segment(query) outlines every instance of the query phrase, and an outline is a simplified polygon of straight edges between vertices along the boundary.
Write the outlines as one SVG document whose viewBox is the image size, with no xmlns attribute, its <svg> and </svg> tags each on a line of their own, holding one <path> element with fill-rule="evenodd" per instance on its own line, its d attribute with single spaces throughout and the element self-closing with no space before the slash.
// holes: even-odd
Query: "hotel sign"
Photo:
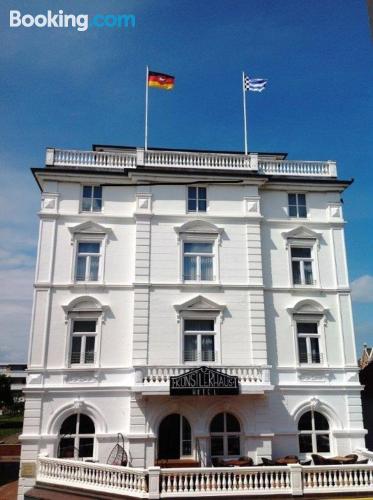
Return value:
<svg viewBox="0 0 373 500">
<path fill-rule="evenodd" d="M 239 394 L 239 384 L 237 376 L 231 376 L 212 368 L 203 366 L 197 369 L 193 369 L 178 376 L 174 376 L 170 377 L 170 395 L 193 395 L 197 396 L 216 395 L 234 395 Z"/>
</svg>

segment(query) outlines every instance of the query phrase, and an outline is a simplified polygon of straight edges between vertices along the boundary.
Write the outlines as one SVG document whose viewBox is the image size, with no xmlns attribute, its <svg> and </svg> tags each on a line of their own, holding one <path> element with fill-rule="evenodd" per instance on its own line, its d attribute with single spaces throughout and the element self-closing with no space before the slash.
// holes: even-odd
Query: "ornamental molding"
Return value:
<svg viewBox="0 0 373 500">
<path fill-rule="evenodd" d="M 175 226 L 174 229 L 178 236 L 179 240 L 182 234 L 197 235 L 208 235 L 218 237 L 220 242 L 224 229 L 219 227 L 212 223 L 208 221 L 201 219 L 189 221 L 180 226 Z"/>
<path fill-rule="evenodd" d="M 80 224 L 73 226 L 68 227 L 69 232 L 74 236 L 76 234 L 98 234 L 103 236 L 112 234 L 113 232 L 111 228 L 108 228 L 96 222 L 91 221 L 87 221 Z"/>
<path fill-rule="evenodd" d="M 319 246 L 322 235 L 303 225 L 297 227 L 290 231 L 282 232 L 282 236 L 286 241 L 287 248 L 289 244 L 289 240 L 305 240 L 309 242 L 317 242 Z"/>
<path fill-rule="evenodd" d="M 212 312 L 220 315 L 220 318 L 222 322 L 224 309 L 226 308 L 226 305 L 217 303 L 201 295 L 198 295 L 181 304 L 177 304 L 173 306 L 177 313 L 177 318 L 179 323 L 182 314 L 188 311 L 199 312 Z"/>
</svg>

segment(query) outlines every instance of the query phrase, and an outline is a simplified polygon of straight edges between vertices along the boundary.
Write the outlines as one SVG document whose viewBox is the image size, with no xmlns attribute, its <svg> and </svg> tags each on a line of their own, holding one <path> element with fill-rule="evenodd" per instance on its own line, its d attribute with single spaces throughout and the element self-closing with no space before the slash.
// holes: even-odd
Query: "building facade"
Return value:
<svg viewBox="0 0 373 500">
<path fill-rule="evenodd" d="M 106 463 L 120 432 L 123 436 L 130 466 L 149 467 L 161 460 L 189 460 L 208 466 L 228 457 L 251 457 L 256 464 L 260 459 L 295 454 L 306 460 L 313 453 L 342 455 L 365 445 L 345 246 L 341 194 L 351 182 L 338 179 L 335 162 L 288 161 L 285 154 L 249 154 L 190 151 L 150 150 L 94 146 L 93 151 L 47 150 L 45 167 L 32 170 L 41 190 L 40 230 L 29 355 L 24 428 L 22 438 L 20 495 L 35 482 L 33 466 L 38 454 L 94 460 Z"/>
</svg>

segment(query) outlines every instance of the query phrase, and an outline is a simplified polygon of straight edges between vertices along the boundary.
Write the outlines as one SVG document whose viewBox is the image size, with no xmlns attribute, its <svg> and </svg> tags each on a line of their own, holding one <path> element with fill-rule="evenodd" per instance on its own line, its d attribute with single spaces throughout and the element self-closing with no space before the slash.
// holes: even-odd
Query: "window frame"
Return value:
<svg viewBox="0 0 373 500">
<path fill-rule="evenodd" d="M 187 185 L 186 188 L 186 213 L 189 214 L 202 214 L 207 213 L 209 209 L 208 202 L 207 190 L 207 186 L 205 185 L 197 184 L 199 185 Z M 197 192 L 196 197 L 196 210 L 189 210 L 189 188 L 196 188 Z M 200 198 L 199 195 L 199 189 L 201 188 L 205 189 L 206 210 L 199 210 L 198 206 L 198 202 Z"/>
<path fill-rule="evenodd" d="M 103 213 L 104 209 L 103 196 L 103 186 L 100 184 L 81 184 L 80 205 L 79 209 L 80 213 L 95 214 L 99 214 Z M 91 205 L 90 210 L 84 210 L 83 207 L 83 201 L 84 195 L 83 197 L 84 189 L 85 187 L 89 187 L 92 188 L 91 198 L 90 196 Z M 96 187 L 100 187 L 101 189 L 101 209 L 99 210 L 93 210 L 93 200 L 96 199 L 93 195 L 94 195 L 94 188 Z"/>
<path fill-rule="evenodd" d="M 318 245 L 317 240 L 311 239 L 299 239 L 293 238 L 288 240 L 286 245 L 288 252 L 288 260 L 289 278 L 290 288 L 315 288 L 320 286 L 320 280 L 318 258 Z M 307 261 L 311 261 L 312 271 L 312 284 L 308 284 L 302 283 L 300 284 L 294 283 L 293 270 L 292 263 L 293 261 L 291 249 L 294 248 L 310 248 L 311 257 Z M 308 259 L 304 258 L 306 260 Z"/>
<path fill-rule="evenodd" d="M 89 415 L 85 413 L 79 411 L 70 414 L 66 416 L 61 422 L 58 432 L 57 439 L 57 450 L 56 455 L 58 455 L 58 451 L 60 447 L 60 443 L 61 439 L 74 439 L 74 460 L 82 460 L 82 461 L 95 459 L 97 454 L 96 435 L 96 424 L 93 418 Z M 92 456 L 82 457 L 76 456 L 76 450 L 79 450 L 80 438 L 87 438 L 93 440 Z M 94 426 L 95 431 L 94 434 L 82 434 L 79 432 L 80 422 L 80 417 L 83 413 L 85 416 L 90 418 Z M 75 427 L 75 433 L 71 434 L 60 434 L 62 426 L 68 418 L 73 415 L 77 416 Z"/>
<path fill-rule="evenodd" d="M 197 316 L 189 317 L 184 315 L 182 319 L 182 363 L 185 364 L 198 365 L 202 363 L 211 364 L 216 364 L 217 360 L 217 354 L 216 343 L 217 333 L 216 329 L 217 321 L 216 315 L 212 318 L 210 313 L 210 315 L 205 315 L 202 317 L 195 317 Z M 197 331 L 189 330 L 185 330 L 185 320 L 196 321 L 202 320 L 213 321 L 214 323 L 214 328 L 212 331 L 208 330 L 201 330 Z M 197 336 L 196 359 L 194 360 L 185 360 L 185 336 Z M 214 341 L 213 356 L 214 360 L 202 360 L 202 336 L 212 336 Z"/>
<path fill-rule="evenodd" d="M 93 319 L 91 318 L 73 317 L 75 318 L 71 318 L 71 326 L 69 362 L 69 368 L 80 367 L 88 367 L 96 365 L 97 355 L 97 338 L 98 318 Z M 74 325 L 76 321 L 87 322 L 95 322 L 95 332 L 74 332 Z M 82 338 L 80 349 L 80 359 L 79 363 L 73 363 L 72 358 L 73 350 L 72 352 L 73 342 L 73 338 Z M 86 356 L 87 352 L 86 347 L 87 337 L 94 337 L 94 344 L 93 361 L 86 363 L 84 360 Z"/>
<path fill-rule="evenodd" d="M 228 411 L 223 411 L 216 413 L 210 421 L 209 428 L 209 439 L 210 455 L 210 459 L 216 458 L 225 459 L 233 459 L 242 455 L 242 427 L 241 423 L 237 417 L 232 413 Z M 228 455 L 228 437 L 238 437 L 239 441 L 239 446 L 240 450 L 238 455 Z M 212 438 L 220 436 L 223 440 L 223 455 L 212 455 Z M 223 432 L 211 432 L 211 425 L 214 419 L 221 414 L 223 414 Z M 240 431 L 227 431 L 227 414 L 231 414 L 237 421 L 240 427 Z"/>
<path fill-rule="evenodd" d="M 71 277 L 72 283 L 76 285 L 82 285 L 93 284 L 91 285 L 103 284 L 103 280 L 105 267 L 105 260 L 107 239 L 107 235 L 98 233 L 94 234 L 89 234 L 77 233 L 74 238 L 73 243 L 74 243 L 73 258 Z M 99 263 L 98 267 L 97 280 L 77 280 L 77 271 L 79 252 L 79 243 L 98 243 L 100 246 L 100 252 L 96 254 L 99 258 Z M 86 264 L 86 277 L 87 275 L 87 266 Z"/>
<path fill-rule="evenodd" d="M 67 333 L 65 351 L 65 367 L 71 370 L 82 370 L 95 368 L 100 366 L 101 341 L 102 335 L 102 325 L 103 323 L 102 312 L 98 311 L 96 312 L 92 311 L 88 312 L 73 312 L 68 313 L 67 322 Z M 88 336 L 95 336 L 95 346 L 94 363 L 71 363 L 71 358 L 73 337 L 74 321 L 96 321 L 96 329 L 95 333 L 89 331 Z"/>
<path fill-rule="evenodd" d="M 292 320 L 292 326 L 294 334 L 294 344 L 295 366 L 302 370 L 303 369 L 309 369 L 316 370 L 319 368 L 324 368 L 328 366 L 325 338 L 325 317 L 321 314 L 293 313 Z M 320 363 L 309 362 L 300 362 L 298 338 L 298 330 L 297 323 L 312 323 L 317 324 L 317 334 L 305 334 L 305 336 L 309 336 L 318 339 Z M 311 359 L 312 361 L 312 354 Z"/>
<path fill-rule="evenodd" d="M 309 214 L 308 215 L 307 200 L 307 196 L 306 192 L 288 192 L 287 195 L 287 213 L 289 218 L 294 219 L 307 219 Z M 299 209 L 300 205 L 302 207 L 304 206 L 306 211 L 306 215 L 304 216 L 300 216 L 299 213 Z M 296 197 L 296 204 L 290 204 L 289 195 L 295 195 Z M 305 198 L 305 204 L 303 205 L 299 203 L 298 199 L 299 195 L 303 195 Z M 290 206 L 296 207 L 296 209 L 297 215 L 290 215 Z"/>
<path fill-rule="evenodd" d="M 326 454 L 332 454 L 332 433 L 330 427 L 330 419 L 323 413 L 312 408 L 303 412 L 298 419 L 297 426 L 298 446 L 299 454 L 302 456 L 321 453 Z M 329 451 L 318 451 L 317 444 L 317 435 L 328 435 L 329 447 Z M 312 451 L 300 451 L 300 435 L 304 435 L 311 436 Z M 318 413 L 323 416 L 326 420 L 328 424 L 328 430 L 316 430 L 315 425 L 315 413 Z M 311 413 L 311 430 L 299 430 L 299 424 L 302 417 L 308 413 Z"/>
<path fill-rule="evenodd" d="M 304 320 L 300 318 L 295 320 L 295 324 L 297 340 L 297 346 L 298 364 L 302 366 L 322 366 L 324 357 L 322 350 L 321 342 L 320 327 L 320 322 L 316 320 Z M 298 333 L 298 324 L 302 324 L 300 323 L 316 324 L 317 329 L 317 333 Z M 299 351 L 299 338 L 306 338 L 307 361 L 301 361 Z M 316 338 L 318 341 L 319 363 L 312 360 L 312 355 L 311 338 Z"/>
<path fill-rule="evenodd" d="M 182 239 L 182 283 L 212 283 L 216 281 L 216 254 L 215 237 L 214 239 L 206 237 L 196 238 L 189 237 Z M 196 268 L 196 279 L 185 279 L 185 256 L 195 256 L 197 261 Z M 212 280 L 205 280 L 201 279 L 201 257 L 208 257 L 212 259 Z M 185 243 L 208 244 L 212 244 L 212 253 L 194 252 L 185 252 Z"/>
<path fill-rule="evenodd" d="M 292 283 L 294 287 L 310 287 L 316 285 L 315 272 L 314 255 L 314 251 L 313 249 L 314 245 L 297 243 L 290 243 L 290 253 L 291 275 Z M 311 257 L 292 257 L 292 249 L 309 249 Z M 312 279 L 312 283 L 306 283 L 304 266 L 304 262 L 311 262 Z M 300 262 L 300 269 L 301 283 L 295 283 L 293 269 L 293 262 Z"/>
</svg>

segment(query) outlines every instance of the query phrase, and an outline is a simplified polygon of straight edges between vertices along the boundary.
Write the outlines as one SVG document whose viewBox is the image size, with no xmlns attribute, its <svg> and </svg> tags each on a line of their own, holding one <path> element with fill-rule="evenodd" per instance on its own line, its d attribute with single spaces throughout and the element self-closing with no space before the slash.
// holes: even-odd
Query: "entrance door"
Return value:
<svg viewBox="0 0 373 500">
<path fill-rule="evenodd" d="M 161 423 L 159 428 L 158 441 L 158 459 L 180 459 L 180 414 L 171 414 L 164 418 Z"/>
</svg>

